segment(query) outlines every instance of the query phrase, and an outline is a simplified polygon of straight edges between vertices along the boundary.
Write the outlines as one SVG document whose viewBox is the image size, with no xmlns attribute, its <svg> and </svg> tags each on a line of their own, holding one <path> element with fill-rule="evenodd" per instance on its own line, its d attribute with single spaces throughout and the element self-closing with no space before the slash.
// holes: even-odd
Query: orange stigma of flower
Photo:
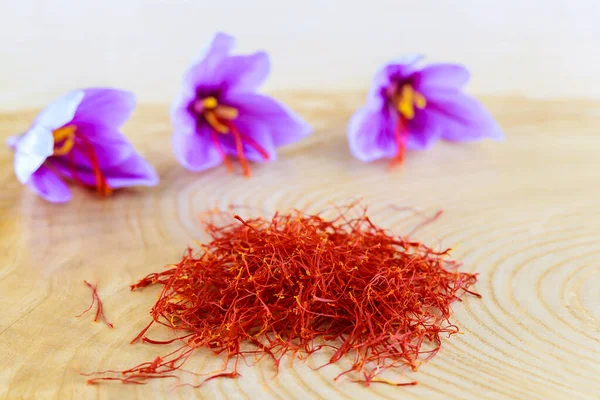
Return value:
<svg viewBox="0 0 600 400">
<path fill-rule="evenodd" d="M 67 125 L 53 131 L 54 147 L 53 156 L 67 156 L 71 167 L 72 178 L 84 186 L 90 186 L 79 177 L 77 171 L 72 151 L 75 144 L 77 129 L 75 125 Z M 90 163 L 94 175 L 95 183 L 94 187 L 97 192 L 103 196 L 107 196 L 111 194 L 112 190 L 108 184 L 106 178 L 100 168 L 99 161 L 92 143 L 83 135 L 77 135 L 77 139 L 80 139 L 85 149 L 82 151 Z"/>
<path fill-rule="evenodd" d="M 194 111 L 199 115 L 203 115 L 206 121 L 213 131 L 212 140 L 213 143 L 221 155 L 228 170 L 232 172 L 233 166 L 221 144 L 218 134 L 231 134 L 233 137 L 238 158 L 242 167 L 244 176 L 248 177 L 252 174 L 249 165 L 244 153 L 244 143 L 252 147 L 266 160 L 269 158 L 268 153 L 255 141 L 251 137 L 241 134 L 233 122 L 240 114 L 237 108 L 221 104 L 218 101 L 215 97 L 211 96 L 205 98 L 196 100 L 193 106 Z"/>
<path fill-rule="evenodd" d="M 398 114 L 398 121 L 394 135 L 394 139 L 397 145 L 397 153 L 390 163 L 390 167 L 403 163 L 406 145 L 409 134 L 409 128 L 408 121 L 413 120 L 415 116 L 415 107 L 418 109 L 424 109 L 427 104 L 426 98 L 420 93 L 414 90 L 411 84 L 405 83 L 400 88 L 394 87 L 391 100 L 394 107 Z"/>
</svg>

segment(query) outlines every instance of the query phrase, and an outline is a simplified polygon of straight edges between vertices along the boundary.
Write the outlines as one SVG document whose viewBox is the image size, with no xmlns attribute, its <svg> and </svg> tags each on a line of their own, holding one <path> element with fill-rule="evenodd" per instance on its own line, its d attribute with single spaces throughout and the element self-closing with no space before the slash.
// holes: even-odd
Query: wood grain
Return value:
<svg viewBox="0 0 600 400">
<path fill-rule="evenodd" d="M 72 202 L 66 205 L 47 204 L 18 183 L 12 171 L 10 151 L 0 151 L 0 367 L 0 398 L 121 399 L 129 398 L 322 399 L 600 399 L 600 211 L 598 207 L 600 196 L 600 103 L 568 100 L 536 102 L 520 98 L 496 98 L 485 101 L 508 134 L 505 143 L 439 144 L 429 151 L 409 153 L 405 166 L 388 173 L 385 162 L 364 165 L 349 156 L 344 131 L 349 116 L 363 96 L 342 93 L 325 96 L 297 93 L 284 98 L 315 126 L 314 136 L 282 151 L 275 164 L 253 166 L 254 176 L 249 180 L 220 168 L 201 174 L 187 172 L 177 164 L 169 148 L 170 129 L 166 106 L 141 106 L 125 129 L 138 149 L 155 165 L 163 181 L 157 188 L 122 190 L 106 201 L 76 187 Z M 395 211 L 390 205 L 413 207 L 425 213 L 445 209 L 443 218 L 421 231 L 420 238 L 434 244 L 457 246 L 454 255 L 465 262 L 464 270 L 479 272 L 480 280 L 476 287 L 484 299 L 467 298 L 456 306 L 454 319 L 463 333 L 444 341 L 442 352 L 413 375 L 419 386 L 400 388 L 378 385 L 367 388 L 348 382 L 333 383 L 339 365 L 313 372 L 309 363 L 287 358 L 278 377 L 268 361 L 242 370 L 242 379 L 213 381 L 200 389 L 173 389 L 173 382 L 161 381 L 142 386 L 111 384 L 89 386 L 76 371 L 75 364 L 83 371 L 125 368 L 153 358 L 165 349 L 128 343 L 147 322 L 157 290 L 130 292 L 127 285 L 179 258 L 187 245 L 204 238 L 196 216 L 205 209 L 236 204 L 267 213 L 292 207 L 314 211 L 362 197 L 375 221 L 403 233 L 419 220 L 410 212 Z M 92 316 L 73 317 L 87 307 L 90 294 L 82 280 L 98 281 L 107 314 L 115 329 L 91 322 Z M 35 111 L 0 115 L 0 138 L 25 130 Z M 216 359 L 200 351 L 190 364 L 196 369 L 219 365 Z M 390 373 L 390 378 L 401 378 L 401 371 Z"/>
</svg>

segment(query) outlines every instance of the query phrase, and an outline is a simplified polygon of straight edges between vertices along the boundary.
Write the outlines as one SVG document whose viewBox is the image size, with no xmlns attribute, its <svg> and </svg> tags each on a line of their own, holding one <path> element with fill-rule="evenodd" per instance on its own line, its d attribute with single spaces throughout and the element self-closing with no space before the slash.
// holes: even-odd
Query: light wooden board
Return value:
<svg viewBox="0 0 600 400">
<path fill-rule="evenodd" d="M 410 153 L 404 166 L 389 173 L 384 162 L 364 165 L 350 157 L 345 139 L 345 123 L 363 96 L 344 94 L 326 96 L 297 94 L 284 97 L 315 126 L 314 136 L 281 152 L 277 163 L 253 167 L 254 176 L 249 180 L 220 168 L 198 174 L 187 172 L 175 162 L 169 143 L 170 129 L 166 106 L 141 106 L 124 129 L 138 148 L 156 167 L 162 179 L 160 187 L 121 191 L 106 200 L 75 187 L 71 204 L 49 205 L 19 185 L 13 173 L 11 152 L 0 152 L 0 398 L 121 399 L 131 398 L 324 399 L 502 399 L 599 399 L 600 390 L 600 103 L 578 101 L 535 102 L 517 98 L 498 98 L 485 101 L 504 127 L 508 138 L 504 143 L 440 144 L 426 152 Z M 244 205 L 269 212 L 294 207 L 314 211 L 362 197 L 374 220 L 401 233 L 419 221 L 411 213 L 392 210 L 391 205 L 412 207 L 425 212 L 445 209 L 442 219 L 420 232 L 420 238 L 441 246 L 458 246 L 453 254 L 465 262 L 464 270 L 481 274 L 476 288 L 484 299 L 467 298 L 455 306 L 454 320 L 463 333 L 443 341 L 443 351 L 413 375 L 419 386 L 400 388 L 378 385 L 367 388 L 348 382 L 332 382 L 342 367 L 334 366 L 313 372 L 305 362 L 286 360 L 278 377 L 268 361 L 242 371 L 242 379 L 213 381 L 200 389 L 172 389 L 174 383 L 164 379 L 141 387 L 109 383 L 90 387 L 76 371 L 76 364 L 84 371 L 125 368 L 153 358 L 164 351 L 163 347 L 127 344 L 148 321 L 156 290 L 129 292 L 128 284 L 179 259 L 187 245 L 205 237 L 196 221 L 198 213 L 215 206 Z M 90 293 L 81 280 L 100 281 L 100 294 L 114 329 L 91 322 L 92 316 L 73 318 L 88 306 Z M 0 139 L 26 129 L 35 112 L 0 115 Z M 192 361 L 193 368 L 216 366 L 212 357 L 200 352 Z"/>
</svg>

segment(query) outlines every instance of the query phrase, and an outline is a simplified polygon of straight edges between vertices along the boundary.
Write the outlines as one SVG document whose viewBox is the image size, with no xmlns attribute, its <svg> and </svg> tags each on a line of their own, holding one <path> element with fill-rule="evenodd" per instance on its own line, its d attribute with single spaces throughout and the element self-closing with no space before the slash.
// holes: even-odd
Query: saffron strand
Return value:
<svg viewBox="0 0 600 400">
<path fill-rule="evenodd" d="M 89 307 L 77 316 L 75 317 L 80 317 L 88 312 L 93 308 L 96 303 L 97 307 L 96 313 L 94 318 L 94 322 L 98 322 L 98 320 L 102 320 L 105 324 L 111 328 L 114 328 L 114 325 L 107 320 L 104 314 L 103 308 L 103 304 L 97 292 L 97 284 L 93 285 L 88 282 L 84 279 L 84 284 L 90 288 L 92 292 L 92 301 Z"/>
<path fill-rule="evenodd" d="M 246 135 L 239 134 L 241 138 L 242 137 L 243 141 L 256 150 L 261 156 L 264 160 L 268 160 L 271 158 L 270 157 L 267 151 L 259 144 L 252 138 Z M 234 127 L 232 130 L 237 128 Z"/>
<path fill-rule="evenodd" d="M 230 159 L 228 157 L 222 146 L 218 136 L 218 132 L 216 130 L 212 130 L 211 139 L 215 147 L 220 154 L 226 167 L 229 172 L 233 172 L 233 166 Z"/>
<path fill-rule="evenodd" d="M 95 187 L 98 193 L 104 196 L 107 196 L 111 194 L 112 190 L 108 184 L 107 180 L 102 171 L 100 167 L 98 159 L 93 145 L 85 135 L 78 135 L 77 138 L 82 140 L 86 147 L 88 152 L 87 156 L 93 171 L 95 180 Z"/>
<path fill-rule="evenodd" d="M 409 136 L 408 127 L 406 120 L 403 116 L 398 116 L 398 122 L 394 134 L 394 139 L 397 147 L 397 151 L 395 156 L 390 163 L 390 168 L 403 163 L 405 155 L 406 145 Z"/>
<path fill-rule="evenodd" d="M 237 130 L 232 129 L 232 134 L 234 138 L 236 149 L 240 163 L 242 167 L 243 175 L 246 177 L 251 177 L 251 172 L 247 160 L 244 153 L 242 137 Z"/>
</svg>

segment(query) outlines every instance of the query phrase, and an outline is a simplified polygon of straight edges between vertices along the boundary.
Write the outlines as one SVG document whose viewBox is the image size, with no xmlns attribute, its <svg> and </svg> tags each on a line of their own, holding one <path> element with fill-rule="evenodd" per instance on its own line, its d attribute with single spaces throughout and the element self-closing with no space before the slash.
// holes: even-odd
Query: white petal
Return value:
<svg viewBox="0 0 600 400">
<path fill-rule="evenodd" d="M 26 183 L 34 172 L 41 166 L 48 157 L 52 155 L 54 146 L 54 139 L 51 131 L 41 126 L 35 126 L 30 130 L 20 139 L 16 145 L 16 151 L 14 161 L 14 167 L 16 176 L 21 183 Z"/>
<path fill-rule="evenodd" d="M 38 115 L 34 124 L 43 126 L 50 131 L 53 131 L 72 121 L 79 106 L 85 95 L 84 91 L 80 90 L 74 90 L 62 96 L 50 104 Z"/>
<path fill-rule="evenodd" d="M 24 134 L 20 134 L 22 135 L 17 135 L 11 136 L 6 139 L 6 144 L 10 149 L 15 150 L 16 146 L 18 142 Z"/>
</svg>

